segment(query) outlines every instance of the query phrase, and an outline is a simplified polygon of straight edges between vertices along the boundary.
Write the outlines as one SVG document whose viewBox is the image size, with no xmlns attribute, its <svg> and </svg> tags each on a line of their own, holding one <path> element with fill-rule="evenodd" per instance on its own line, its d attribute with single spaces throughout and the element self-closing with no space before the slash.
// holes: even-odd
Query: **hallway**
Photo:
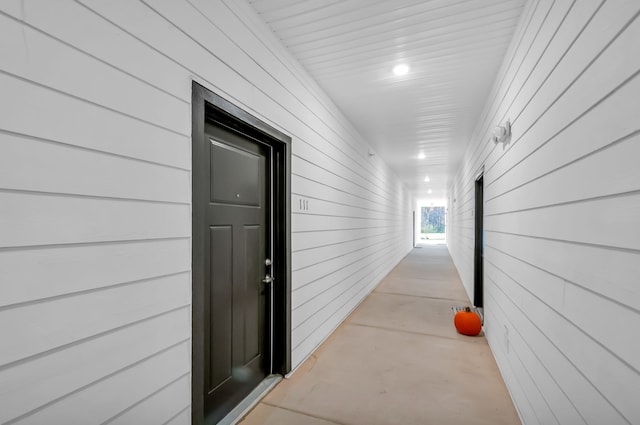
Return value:
<svg viewBox="0 0 640 425">
<path fill-rule="evenodd" d="M 348 425 L 384 425 L 437 424 L 496 425 L 521 424 L 484 336 L 468 337 L 457 334 L 453 325 L 452 306 L 462 306 L 469 303 L 445 244 L 422 244 L 412 250 L 312 356 L 303 363 L 290 379 L 282 380 L 240 424 L 245 425 L 296 425 L 300 424 L 321 425 L 341 424 Z"/>
</svg>

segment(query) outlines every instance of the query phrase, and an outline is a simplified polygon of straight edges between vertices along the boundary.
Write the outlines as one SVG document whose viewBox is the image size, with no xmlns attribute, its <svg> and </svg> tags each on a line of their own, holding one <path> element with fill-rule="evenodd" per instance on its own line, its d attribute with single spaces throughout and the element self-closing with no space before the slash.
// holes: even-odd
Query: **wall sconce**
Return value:
<svg viewBox="0 0 640 425">
<path fill-rule="evenodd" d="M 509 139 L 511 135 L 511 124 L 508 119 L 503 126 L 499 125 L 494 128 L 493 135 L 492 139 L 495 144 L 501 143 L 505 143 Z"/>
</svg>

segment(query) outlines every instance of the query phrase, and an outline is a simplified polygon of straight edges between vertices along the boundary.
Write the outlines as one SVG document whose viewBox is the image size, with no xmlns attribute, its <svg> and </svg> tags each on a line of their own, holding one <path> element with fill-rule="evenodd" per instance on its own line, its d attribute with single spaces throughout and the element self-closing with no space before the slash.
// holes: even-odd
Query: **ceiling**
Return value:
<svg viewBox="0 0 640 425">
<path fill-rule="evenodd" d="M 526 0 L 249 0 L 250 4 L 286 47 L 333 100 L 373 148 L 374 152 L 387 163 L 419 199 L 445 199 L 448 181 L 452 178 L 476 124 L 512 37 Z M 407 64 L 411 70 L 404 76 L 396 76 L 392 70 L 399 63 Z"/>
</svg>

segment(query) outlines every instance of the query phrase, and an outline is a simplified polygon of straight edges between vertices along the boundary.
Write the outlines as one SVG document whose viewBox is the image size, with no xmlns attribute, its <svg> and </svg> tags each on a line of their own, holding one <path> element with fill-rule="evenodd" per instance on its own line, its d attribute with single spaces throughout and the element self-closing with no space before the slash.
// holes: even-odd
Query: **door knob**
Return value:
<svg viewBox="0 0 640 425">
<path fill-rule="evenodd" d="M 264 279 L 262 281 L 263 283 L 268 284 L 272 283 L 274 279 L 268 274 L 266 274 Z"/>
</svg>

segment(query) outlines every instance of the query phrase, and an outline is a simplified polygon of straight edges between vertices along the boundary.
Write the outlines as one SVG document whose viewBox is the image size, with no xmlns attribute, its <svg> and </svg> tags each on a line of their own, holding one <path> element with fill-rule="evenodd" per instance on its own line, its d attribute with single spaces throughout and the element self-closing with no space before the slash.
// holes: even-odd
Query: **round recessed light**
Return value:
<svg viewBox="0 0 640 425">
<path fill-rule="evenodd" d="M 418 155 L 418 159 L 425 159 L 426 157 L 427 156 L 423 153 L 421 153 Z"/>
<path fill-rule="evenodd" d="M 409 66 L 405 64 L 398 64 L 400 65 L 396 65 L 393 69 L 393 73 L 397 76 L 407 75 L 405 74 L 407 74 L 409 70 Z"/>
<path fill-rule="evenodd" d="M 427 192 L 428 194 L 432 194 L 432 190 L 430 188 Z"/>
<path fill-rule="evenodd" d="M 426 182 L 430 182 L 430 180 L 429 176 L 426 176 L 424 180 Z"/>
</svg>

